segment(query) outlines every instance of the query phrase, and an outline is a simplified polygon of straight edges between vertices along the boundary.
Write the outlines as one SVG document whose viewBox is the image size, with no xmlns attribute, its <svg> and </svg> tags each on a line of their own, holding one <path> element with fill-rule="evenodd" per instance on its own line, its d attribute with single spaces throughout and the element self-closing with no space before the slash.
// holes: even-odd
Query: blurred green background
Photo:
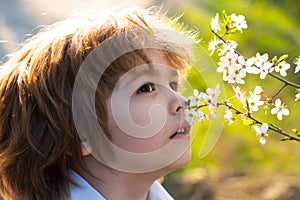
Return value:
<svg viewBox="0 0 300 200">
<path fill-rule="evenodd" d="M 299 157 L 300 143 L 290 141 L 284 142 L 280 141 L 281 137 L 273 132 L 269 132 L 269 137 L 265 146 L 259 143 L 254 131 L 242 124 L 241 119 L 229 126 L 225 123 L 219 139 L 210 153 L 202 159 L 198 155 L 203 138 L 201 134 L 205 133 L 208 125 L 204 122 L 198 130 L 197 135 L 192 144 L 193 150 L 192 162 L 184 168 L 176 171 L 166 177 L 165 184 L 180 199 L 300 199 L 300 161 Z M 245 15 L 248 27 L 242 34 L 238 33 L 231 38 L 238 42 L 238 51 L 247 57 L 254 56 L 256 52 L 269 53 L 270 57 L 289 54 L 288 62 L 292 64 L 287 79 L 296 83 L 300 83 L 299 74 L 295 75 L 293 61 L 296 56 L 300 55 L 300 2 L 296 0 L 283 1 L 277 0 L 255 0 L 220 1 L 203 0 L 180 4 L 179 10 L 183 12 L 182 21 L 191 27 L 200 30 L 199 36 L 202 40 L 201 44 L 205 49 L 213 36 L 210 30 L 210 20 L 218 11 L 221 17 L 222 10 L 226 10 L 227 14 L 235 13 Z M 262 112 L 256 114 L 257 118 L 263 121 L 275 123 L 288 132 L 293 128 L 300 128 L 299 119 L 297 112 L 300 108 L 299 102 L 294 101 L 295 92 L 294 88 L 288 88 L 279 96 L 288 106 L 292 114 L 281 122 L 274 116 L 265 117 Z M 249 91 L 254 89 L 255 85 L 260 85 L 265 90 L 266 94 L 271 95 L 283 84 L 269 77 L 262 81 L 253 75 L 246 77 L 245 89 Z M 193 86 L 203 90 L 206 86 L 202 77 L 196 78 L 192 74 L 189 78 Z M 226 87 L 226 97 L 234 96 L 230 88 Z M 217 63 L 219 58 L 214 55 L 213 59 Z"/>
</svg>

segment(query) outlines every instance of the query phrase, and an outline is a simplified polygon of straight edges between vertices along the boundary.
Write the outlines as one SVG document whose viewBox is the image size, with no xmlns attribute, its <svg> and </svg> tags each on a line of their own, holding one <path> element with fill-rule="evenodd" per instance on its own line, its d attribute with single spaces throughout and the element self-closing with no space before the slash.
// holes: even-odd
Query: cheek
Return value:
<svg viewBox="0 0 300 200">
<path fill-rule="evenodd" d="M 160 134 L 153 137 L 144 139 L 144 138 L 133 137 L 122 130 L 120 128 L 115 122 L 115 121 L 111 119 L 111 121 L 109 124 L 109 131 L 112 137 L 111 138 L 111 142 L 113 143 L 122 149 L 126 151 L 138 153 L 145 153 L 155 151 L 161 148 L 165 145 L 166 145 L 168 141 L 161 139 L 163 138 Z M 138 121 L 142 121 L 140 118 Z"/>
<path fill-rule="evenodd" d="M 140 102 L 132 100 L 131 100 L 129 104 L 129 108 L 130 116 L 134 123 L 135 123 L 139 126 L 143 126 L 142 127 L 149 125 L 151 123 L 151 119 L 150 114 L 149 112 L 151 108 L 151 104 L 150 104 L 146 102 Z"/>
<path fill-rule="evenodd" d="M 165 130 L 166 127 L 164 126 L 157 131 L 154 132 L 155 133 L 153 137 L 146 138 L 142 138 L 138 137 L 139 132 L 136 132 L 137 135 L 133 137 L 132 132 L 128 132 L 125 130 L 127 127 L 123 127 L 118 126 L 110 111 L 108 113 L 109 131 L 112 137 L 111 140 L 114 144 L 127 151 L 139 153 L 143 153 L 155 151 L 161 148 L 166 145 L 169 141 L 167 136 L 164 135 L 167 129 Z M 157 120 L 162 121 L 156 114 L 152 112 L 152 116 L 153 120 L 152 121 L 149 112 L 152 107 L 160 102 L 151 99 L 148 101 L 144 98 L 143 101 L 130 100 L 129 104 L 126 104 L 129 106 L 127 110 L 128 114 L 123 116 L 126 117 L 120 121 L 125 122 L 121 125 L 125 126 L 129 123 L 134 123 L 134 126 L 140 126 L 137 128 L 146 127 L 150 127 L 147 130 L 151 132 L 151 136 L 155 128 L 151 126 L 153 122 Z M 131 118 L 130 121 L 126 118 Z"/>
</svg>

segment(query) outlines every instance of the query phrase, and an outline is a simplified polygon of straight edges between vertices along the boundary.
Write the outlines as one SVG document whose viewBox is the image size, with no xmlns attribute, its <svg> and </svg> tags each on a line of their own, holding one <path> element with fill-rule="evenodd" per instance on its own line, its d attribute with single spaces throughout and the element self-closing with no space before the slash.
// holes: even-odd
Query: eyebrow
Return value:
<svg viewBox="0 0 300 200">
<path fill-rule="evenodd" d="M 134 75 L 139 76 L 147 74 L 153 75 L 161 73 L 159 69 L 153 69 L 155 68 L 151 66 L 151 62 L 150 65 L 148 68 L 144 68 L 140 69 L 138 68 L 133 70 Z M 178 76 L 178 72 L 177 70 L 172 68 L 174 70 L 170 70 L 169 75 L 169 77 L 176 77 Z"/>
</svg>

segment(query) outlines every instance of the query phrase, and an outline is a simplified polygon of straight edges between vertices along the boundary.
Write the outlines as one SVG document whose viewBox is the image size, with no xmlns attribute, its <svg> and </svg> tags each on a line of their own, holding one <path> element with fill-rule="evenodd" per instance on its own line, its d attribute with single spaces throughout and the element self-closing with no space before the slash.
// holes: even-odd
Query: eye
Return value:
<svg viewBox="0 0 300 200">
<path fill-rule="evenodd" d="M 137 90 L 138 95 L 140 93 L 150 93 L 154 91 L 155 90 L 155 86 L 154 83 L 147 83 L 143 85 Z"/>
<path fill-rule="evenodd" d="M 172 90 L 177 91 L 178 91 L 178 82 L 176 81 L 172 82 L 170 82 L 169 85 Z"/>
</svg>

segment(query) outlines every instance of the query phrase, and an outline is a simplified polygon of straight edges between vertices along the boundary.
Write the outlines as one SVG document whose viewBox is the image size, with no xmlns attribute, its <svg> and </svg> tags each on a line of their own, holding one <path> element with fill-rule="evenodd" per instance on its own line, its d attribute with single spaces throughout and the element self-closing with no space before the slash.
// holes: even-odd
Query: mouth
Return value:
<svg viewBox="0 0 300 200">
<path fill-rule="evenodd" d="M 185 137 L 189 137 L 189 133 L 190 129 L 189 127 L 182 127 L 180 128 L 173 134 L 169 137 L 170 139 L 181 138 Z"/>
</svg>

